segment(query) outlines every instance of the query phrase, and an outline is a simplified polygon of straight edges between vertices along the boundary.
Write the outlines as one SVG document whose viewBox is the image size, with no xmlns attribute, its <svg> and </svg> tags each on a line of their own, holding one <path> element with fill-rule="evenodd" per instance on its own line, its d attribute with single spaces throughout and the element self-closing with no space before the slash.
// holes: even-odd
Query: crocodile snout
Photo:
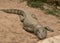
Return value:
<svg viewBox="0 0 60 43">
<path fill-rule="evenodd" d="M 41 27 L 37 26 L 34 31 L 34 32 L 37 36 L 40 40 L 41 38 L 41 40 L 46 38 L 47 34 L 47 30 L 45 28 L 40 26 Z"/>
</svg>

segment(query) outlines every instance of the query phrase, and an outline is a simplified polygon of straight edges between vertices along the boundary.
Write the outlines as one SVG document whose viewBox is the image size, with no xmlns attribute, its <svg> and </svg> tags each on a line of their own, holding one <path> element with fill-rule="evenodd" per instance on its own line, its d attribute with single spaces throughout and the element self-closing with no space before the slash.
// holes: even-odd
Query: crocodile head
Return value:
<svg viewBox="0 0 60 43">
<path fill-rule="evenodd" d="M 37 35 L 38 38 L 42 40 L 43 39 L 45 39 L 47 35 L 47 31 L 43 26 L 39 25 L 36 26 L 34 31 L 35 35 Z"/>
</svg>

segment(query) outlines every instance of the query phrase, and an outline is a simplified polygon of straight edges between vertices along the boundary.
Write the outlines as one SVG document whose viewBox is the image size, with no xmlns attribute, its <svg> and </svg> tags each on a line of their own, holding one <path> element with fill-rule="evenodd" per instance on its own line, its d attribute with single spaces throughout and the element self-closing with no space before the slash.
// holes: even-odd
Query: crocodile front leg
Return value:
<svg viewBox="0 0 60 43">
<path fill-rule="evenodd" d="M 48 27 L 44 27 L 45 29 L 51 32 L 54 32 L 54 30 Z"/>
</svg>

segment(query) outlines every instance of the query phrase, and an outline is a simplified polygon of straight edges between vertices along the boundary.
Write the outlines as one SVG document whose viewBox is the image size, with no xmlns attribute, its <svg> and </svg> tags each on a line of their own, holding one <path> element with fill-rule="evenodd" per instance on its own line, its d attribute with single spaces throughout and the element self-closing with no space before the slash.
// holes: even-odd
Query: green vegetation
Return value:
<svg viewBox="0 0 60 43">
<path fill-rule="evenodd" d="M 57 6 L 54 6 L 54 3 L 52 8 L 50 4 L 49 6 L 46 10 L 44 7 L 45 6 L 43 1 L 41 0 L 29 0 L 28 2 L 27 0 L 27 5 L 34 8 L 39 8 L 45 12 L 46 14 L 50 14 L 56 16 L 56 17 L 60 17 L 60 10 L 55 7 Z M 47 2 L 46 4 L 48 5 Z M 50 7 L 51 7 L 51 8 L 50 9 Z"/>
<path fill-rule="evenodd" d="M 59 9 L 55 9 L 49 10 L 50 9 L 46 10 L 45 11 L 46 14 L 50 14 L 56 16 L 56 17 L 60 17 L 60 10 Z"/>
<path fill-rule="evenodd" d="M 38 8 L 39 8 L 43 9 L 43 2 L 40 0 L 32 0 L 31 2 L 31 0 L 27 2 L 27 5 L 31 7 Z"/>
</svg>

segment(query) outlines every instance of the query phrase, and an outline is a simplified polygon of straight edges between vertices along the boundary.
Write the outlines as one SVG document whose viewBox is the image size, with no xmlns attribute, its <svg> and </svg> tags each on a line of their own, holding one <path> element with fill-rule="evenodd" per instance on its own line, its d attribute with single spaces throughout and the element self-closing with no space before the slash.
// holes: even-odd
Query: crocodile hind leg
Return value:
<svg viewBox="0 0 60 43">
<path fill-rule="evenodd" d="M 35 14 L 30 15 L 35 19 L 37 20 L 37 18 Z"/>
<path fill-rule="evenodd" d="M 24 17 L 20 15 L 19 14 L 20 21 L 23 22 L 24 21 Z"/>
</svg>

